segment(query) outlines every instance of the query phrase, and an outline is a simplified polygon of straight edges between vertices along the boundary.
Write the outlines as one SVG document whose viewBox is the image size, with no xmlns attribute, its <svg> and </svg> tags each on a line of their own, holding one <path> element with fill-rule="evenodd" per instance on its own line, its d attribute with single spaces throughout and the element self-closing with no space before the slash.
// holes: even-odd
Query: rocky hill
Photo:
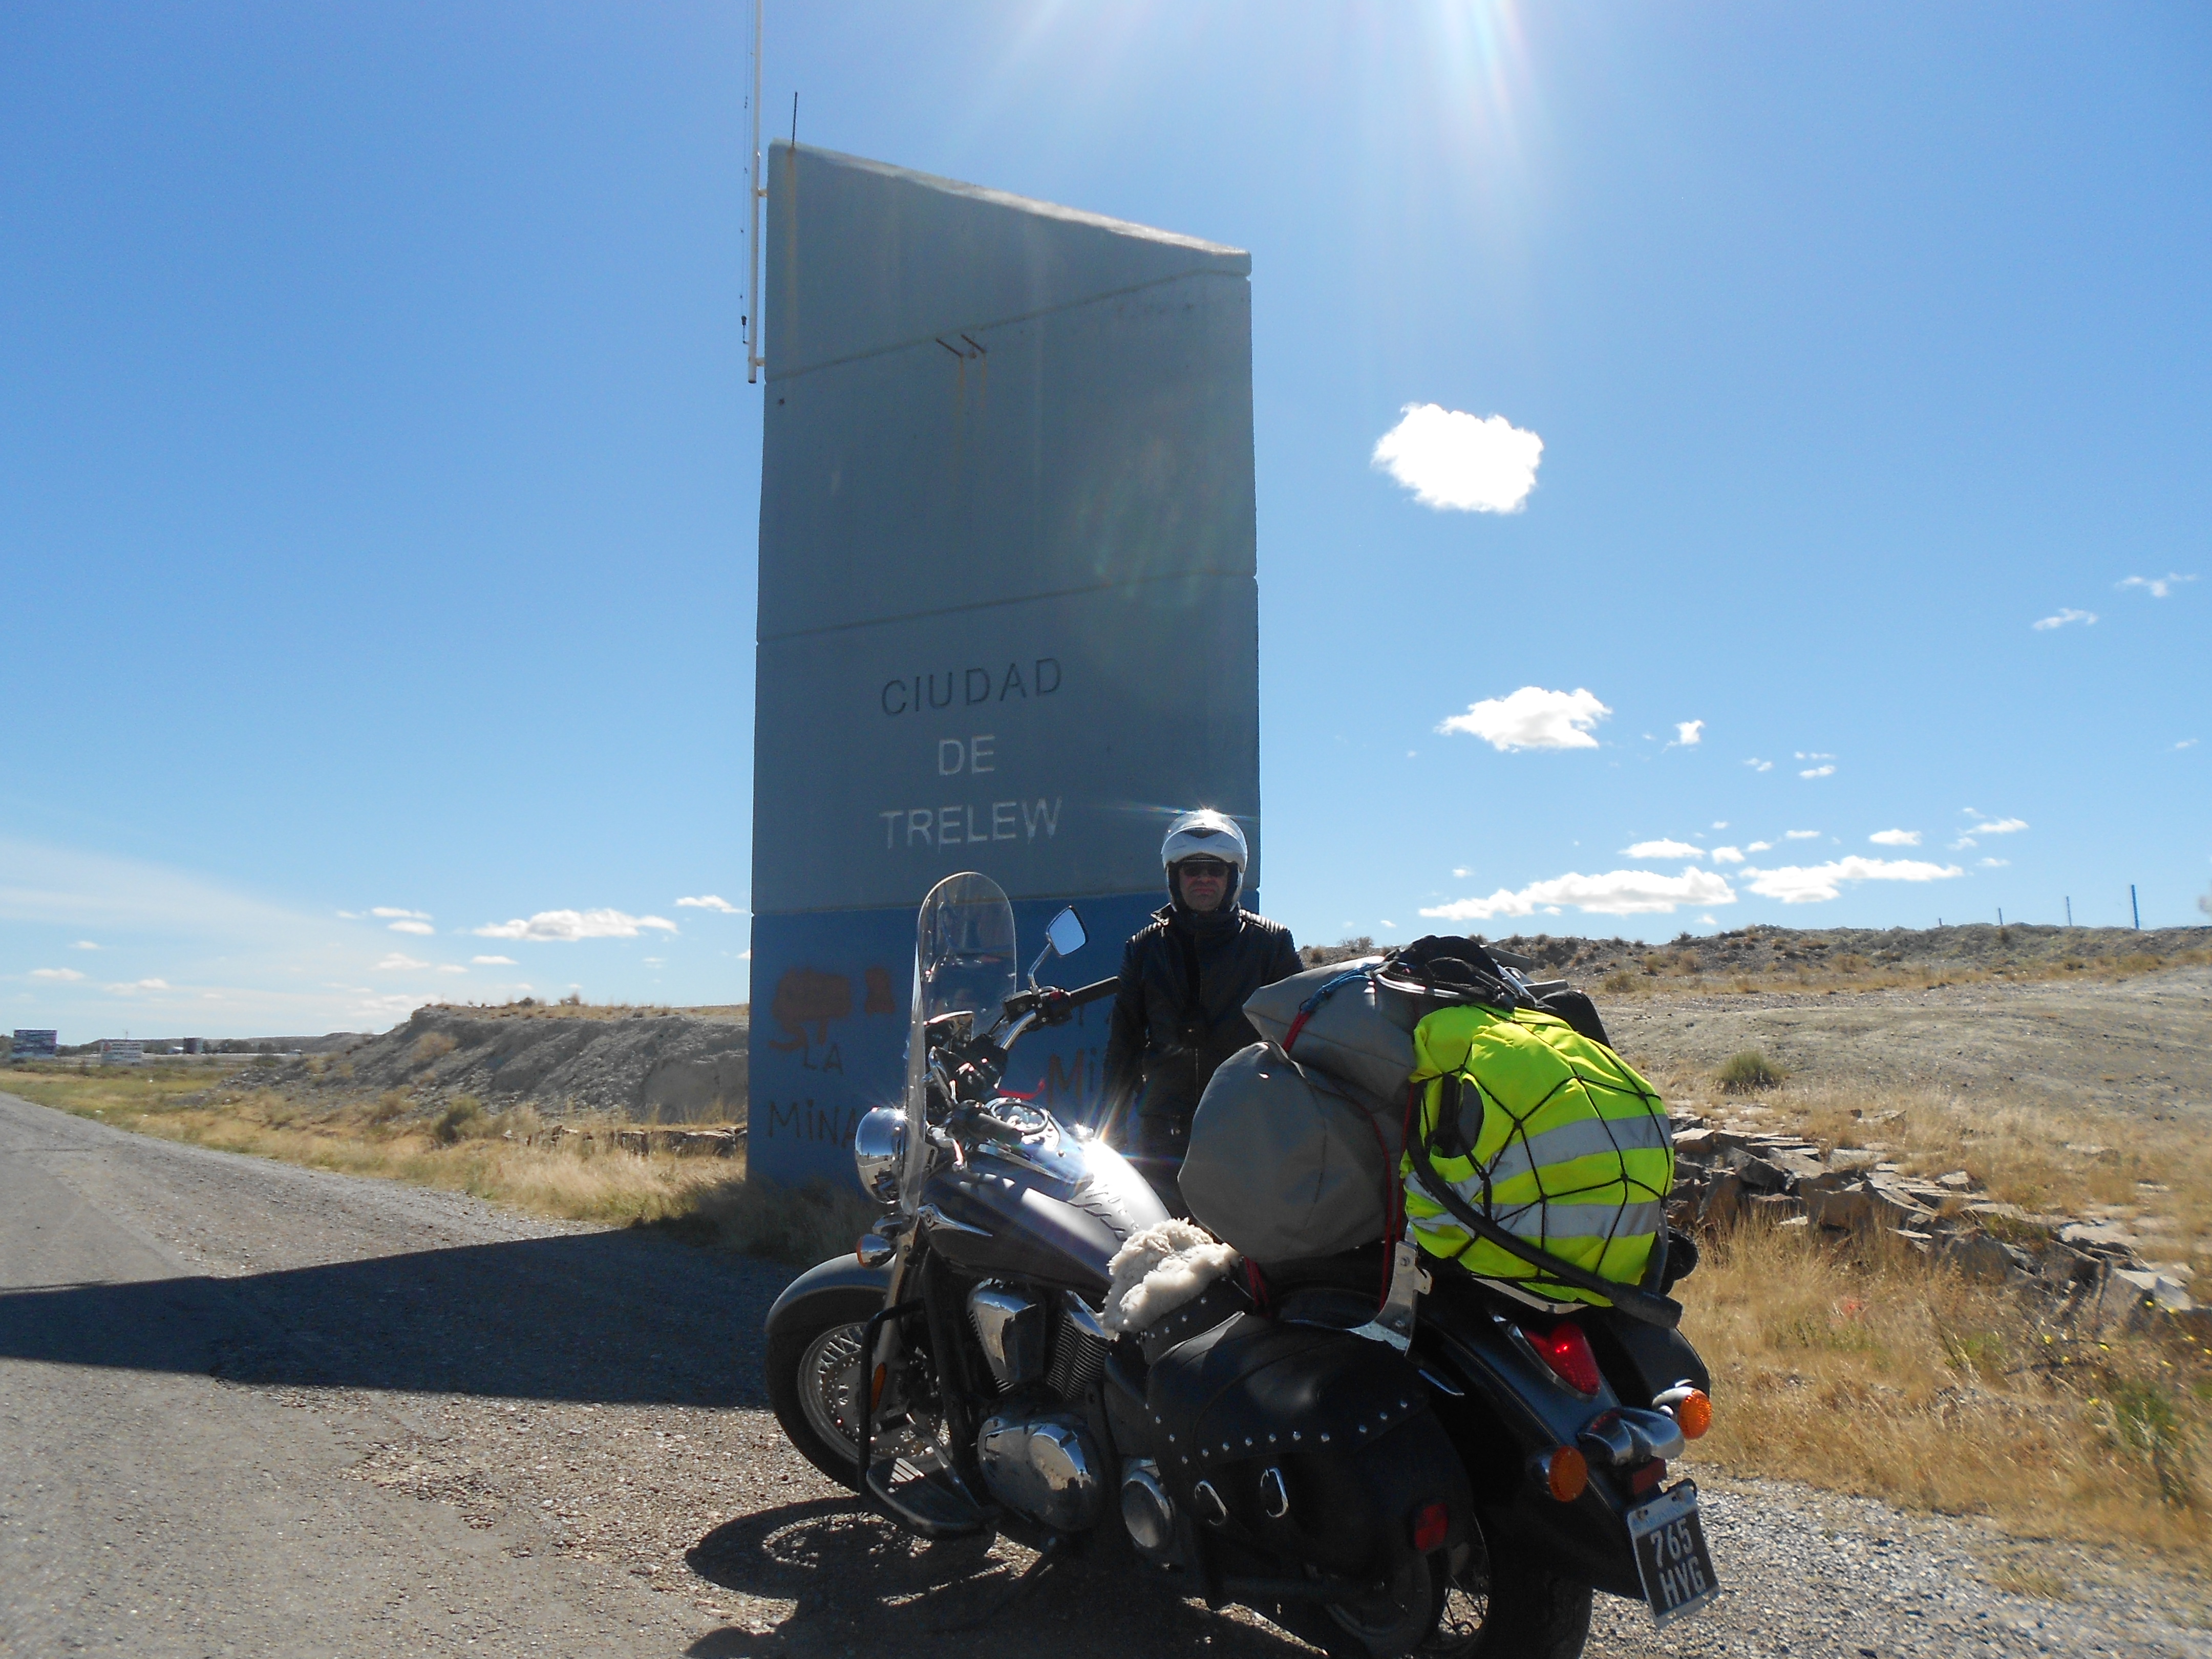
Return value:
<svg viewBox="0 0 2212 1659">
<path fill-rule="evenodd" d="M 1801 968 L 1858 972 L 1881 967 L 2002 972 L 2153 957 L 2165 962 L 2212 949 L 2212 927 L 2146 930 L 2015 925 L 1970 924 L 1925 929 L 1794 929 L 1763 924 L 1702 937 L 1685 933 L 1668 944 L 1655 945 L 1625 939 L 1518 934 L 1492 938 L 1491 943 L 1532 958 L 1540 969 L 1583 980 L 1619 970 L 1764 975 L 1792 974 Z M 1394 941 L 1362 938 L 1305 950 L 1308 962 L 1316 964 L 1390 948 Z"/>
<path fill-rule="evenodd" d="M 322 1064 L 301 1060 L 289 1069 L 368 1093 L 402 1088 L 426 1104 L 467 1093 L 496 1111 L 527 1102 L 546 1118 L 604 1113 L 645 1123 L 746 1122 L 750 1012 L 747 1006 L 684 1010 L 523 1005 L 485 1008 L 433 1005 L 417 1010 L 410 1020 L 379 1036 L 358 1039 Z"/>
</svg>

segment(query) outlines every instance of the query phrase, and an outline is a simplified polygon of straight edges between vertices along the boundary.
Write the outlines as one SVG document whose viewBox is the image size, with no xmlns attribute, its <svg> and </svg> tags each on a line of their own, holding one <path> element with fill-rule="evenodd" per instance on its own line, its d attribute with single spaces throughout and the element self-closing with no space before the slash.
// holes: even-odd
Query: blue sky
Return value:
<svg viewBox="0 0 2212 1659">
<path fill-rule="evenodd" d="M 1242 246 L 1253 252 L 1267 908 L 1307 939 L 1458 928 L 1671 935 L 1765 921 L 1819 927 L 1994 919 L 2121 923 L 2135 882 L 2147 926 L 2195 923 L 2211 875 L 2212 15 L 2200 7 L 813 3 L 770 9 L 764 106 L 807 141 Z M 90 1036 L 361 1030 L 436 994 L 722 1001 L 744 997 L 758 392 L 743 382 L 744 6 L 25 4 L 10 8 L 0 64 L 0 1022 Z M 1412 431 L 1407 483 L 1374 459 L 1407 407 L 1433 406 Z"/>
</svg>

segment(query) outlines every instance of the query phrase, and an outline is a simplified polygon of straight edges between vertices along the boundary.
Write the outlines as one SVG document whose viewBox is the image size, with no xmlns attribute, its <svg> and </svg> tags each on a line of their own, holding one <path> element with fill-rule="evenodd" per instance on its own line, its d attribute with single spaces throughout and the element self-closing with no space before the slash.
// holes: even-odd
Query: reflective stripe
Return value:
<svg viewBox="0 0 2212 1659">
<path fill-rule="evenodd" d="M 1670 1144 L 1663 1121 L 1651 1115 L 1641 1114 L 1614 1119 L 1584 1119 L 1526 1137 L 1515 1136 L 1487 1166 L 1493 1185 L 1530 1173 L 1536 1168 L 1565 1164 L 1582 1158 L 1616 1152 L 1625 1153 L 1664 1150 Z"/>
<path fill-rule="evenodd" d="M 1490 1217 L 1494 1224 L 1520 1238 L 1557 1243 L 1573 1240 L 1608 1238 L 1619 1243 L 1656 1235 L 1664 1218 L 1664 1203 L 1655 1200 L 1620 1205 L 1605 1204 L 1548 1205 L 1535 1203 L 1517 1209 L 1498 1209 Z M 1462 1194 L 1479 1204 L 1480 1193 Z"/>
</svg>

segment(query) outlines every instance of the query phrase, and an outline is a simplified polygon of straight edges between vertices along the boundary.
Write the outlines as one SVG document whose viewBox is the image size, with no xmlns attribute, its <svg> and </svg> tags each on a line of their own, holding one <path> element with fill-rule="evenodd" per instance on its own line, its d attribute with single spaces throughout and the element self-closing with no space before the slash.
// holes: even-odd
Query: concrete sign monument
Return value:
<svg viewBox="0 0 2212 1659">
<path fill-rule="evenodd" d="M 991 875 L 1012 898 L 1026 955 L 1060 904 L 1077 903 L 1093 943 L 1055 970 L 1071 986 L 1114 974 L 1122 941 L 1164 897 L 1157 848 L 1173 811 L 1206 804 L 1238 817 L 1258 852 L 1257 640 L 1248 255 L 1234 249 L 821 150 L 776 143 L 769 155 L 766 390 L 761 515 L 754 823 L 750 1165 L 775 1181 L 851 1177 L 848 1148 L 859 1115 L 898 1095 L 918 904 L 935 880 L 965 868 Z M 1096 1108 L 1108 1004 L 1019 1048 L 1011 1083 L 1080 1118 Z"/>
</svg>

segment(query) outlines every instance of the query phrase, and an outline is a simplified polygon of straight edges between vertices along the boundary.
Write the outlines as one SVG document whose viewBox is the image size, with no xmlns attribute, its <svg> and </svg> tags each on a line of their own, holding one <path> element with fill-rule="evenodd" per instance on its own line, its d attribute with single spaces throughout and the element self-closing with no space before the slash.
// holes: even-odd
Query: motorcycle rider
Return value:
<svg viewBox="0 0 2212 1659">
<path fill-rule="evenodd" d="M 1152 1175 L 1167 1196 L 1188 1145 L 1191 1117 L 1209 1079 L 1226 1058 L 1261 1039 L 1243 1012 L 1243 1004 L 1256 989 L 1299 972 L 1303 965 L 1288 928 L 1243 908 L 1237 900 L 1249 854 L 1243 835 L 1232 818 L 1210 808 L 1182 812 L 1170 823 L 1161 851 L 1170 900 L 1125 946 L 1103 1064 L 1104 1130 L 1139 1158 L 1152 1162 Z"/>
</svg>

